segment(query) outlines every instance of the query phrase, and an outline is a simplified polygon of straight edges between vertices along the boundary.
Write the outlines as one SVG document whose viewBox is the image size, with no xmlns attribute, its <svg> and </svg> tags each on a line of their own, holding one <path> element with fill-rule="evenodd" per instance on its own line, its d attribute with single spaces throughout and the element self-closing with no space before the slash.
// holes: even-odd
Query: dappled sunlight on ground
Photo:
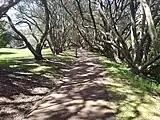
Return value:
<svg viewBox="0 0 160 120">
<path fill-rule="evenodd" d="M 64 77 L 63 77 L 55 83 L 59 86 L 59 88 L 53 91 L 47 96 L 35 105 L 32 110 L 27 116 L 26 119 L 29 120 L 97 120 L 114 120 L 115 118 L 115 111 L 111 109 L 108 105 L 108 93 L 106 89 L 106 87 L 103 83 L 103 75 L 100 74 L 103 72 L 101 68 L 102 67 L 97 60 L 97 56 L 91 56 L 89 55 L 84 51 L 81 53 L 83 57 L 79 57 L 76 61 L 74 65 L 68 70 L 63 69 L 62 71 Z"/>
<path fill-rule="evenodd" d="M 116 63 L 110 61 L 93 53 L 87 52 L 84 50 L 80 50 L 78 54 L 78 58 L 73 57 L 75 52 L 66 52 L 54 57 L 48 54 L 47 50 L 45 50 L 46 54 L 45 60 L 39 61 L 35 61 L 30 55 L 30 53 L 25 55 L 16 49 L 12 51 L 0 52 L 1 59 L 0 60 L 0 120 L 48 120 L 119 120 L 160 120 L 160 98 L 157 93 L 160 87 L 150 82 L 139 77 L 135 77 L 130 73 L 127 70 L 123 65 Z M 27 60 L 24 58 L 30 56 Z M 24 48 L 22 51 L 26 51 Z"/>
<path fill-rule="evenodd" d="M 72 61 L 72 59 L 62 54 L 63 55 L 52 57 L 54 56 L 47 56 L 50 57 L 45 60 L 37 62 L 32 58 L 24 59 L 25 56 L 18 57 L 20 52 L 18 53 L 17 54 L 18 50 L 13 50 L 14 56 L 15 58 L 11 58 L 5 59 L 4 60 L 5 56 L 0 59 L 0 120 L 18 120 L 23 118 L 23 115 L 27 113 L 36 102 L 40 100 L 53 89 L 55 89 L 56 88 L 55 81 L 62 76 L 60 73 L 60 69 L 63 68 L 68 68 L 69 70 L 69 67 Z M 7 55 L 9 54 L 11 53 L 7 53 Z"/>
<path fill-rule="evenodd" d="M 121 65 L 105 60 L 107 58 L 100 58 L 102 62 L 103 62 L 106 70 L 105 74 L 106 74 L 106 84 L 109 95 L 109 101 L 111 102 L 112 106 L 111 108 L 115 109 L 117 113 L 116 119 L 119 120 L 159 120 L 160 118 L 160 97 L 158 96 L 153 95 L 150 93 L 148 93 L 146 88 L 144 88 L 150 86 L 145 86 L 147 83 L 146 84 L 144 80 L 142 84 L 140 82 L 138 87 L 136 81 L 137 80 L 138 81 L 139 80 L 135 79 L 125 71 L 125 68 Z M 134 82 L 135 80 L 135 84 Z"/>
</svg>

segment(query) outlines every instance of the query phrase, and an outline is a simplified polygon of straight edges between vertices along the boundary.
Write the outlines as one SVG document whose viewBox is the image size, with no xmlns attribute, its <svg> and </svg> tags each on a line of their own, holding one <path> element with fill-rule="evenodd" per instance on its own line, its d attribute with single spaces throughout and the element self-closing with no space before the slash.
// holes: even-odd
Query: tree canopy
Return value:
<svg viewBox="0 0 160 120">
<path fill-rule="evenodd" d="M 22 119 L 29 120 L 50 120 L 48 119 L 63 120 L 73 119 L 78 120 L 112 119 L 123 120 L 141 119 L 148 120 L 159 120 L 160 118 L 160 65 L 160 0 L 0 0 L 0 120 L 18 120 Z"/>
</svg>

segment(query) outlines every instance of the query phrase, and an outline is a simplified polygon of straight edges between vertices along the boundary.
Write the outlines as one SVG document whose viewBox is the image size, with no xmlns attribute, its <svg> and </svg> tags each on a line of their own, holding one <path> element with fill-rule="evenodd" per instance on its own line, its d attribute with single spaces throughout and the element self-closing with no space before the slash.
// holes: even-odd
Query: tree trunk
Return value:
<svg viewBox="0 0 160 120">
<path fill-rule="evenodd" d="M 39 49 L 40 45 L 38 44 L 37 43 L 38 48 L 36 48 L 36 51 L 28 41 L 26 37 L 19 31 L 18 31 L 12 22 L 11 18 L 10 17 L 6 15 L 8 19 L 9 23 L 11 27 L 22 39 L 25 43 L 27 47 L 31 52 L 34 56 L 36 60 L 42 60 L 43 58 L 41 53 L 41 49 Z M 38 50 L 37 51 L 37 49 L 38 49 Z"/>
<path fill-rule="evenodd" d="M 34 55 L 34 56 L 37 61 L 38 59 L 38 61 L 43 59 L 42 54 L 41 44 L 39 42 L 36 47 L 36 53 L 38 54 Z"/>
</svg>

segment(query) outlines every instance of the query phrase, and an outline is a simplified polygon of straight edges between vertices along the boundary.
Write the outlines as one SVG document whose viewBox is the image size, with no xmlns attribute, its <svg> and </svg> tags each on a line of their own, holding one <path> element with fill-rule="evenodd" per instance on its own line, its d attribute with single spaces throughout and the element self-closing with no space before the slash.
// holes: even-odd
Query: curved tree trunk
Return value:
<svg viewBox="0 0 160 120">
<path fill-rule="evenodd" d="M 21 38 L 25 43 L 27 47 L 31 52 L 34 56 L 36 60 L 40 60 L 43 59 L 42 55 L 40 50 L 38 50 L 36 51 L 28 41 L 26 37 L 19 31 L 17 30 L 13 23 L 11 19 L 7 14 L 6 16 L 7 18 L 11 27 Z M 37 51 L 38 51 L 38 52 L 37 53 Z"/>
</svg>

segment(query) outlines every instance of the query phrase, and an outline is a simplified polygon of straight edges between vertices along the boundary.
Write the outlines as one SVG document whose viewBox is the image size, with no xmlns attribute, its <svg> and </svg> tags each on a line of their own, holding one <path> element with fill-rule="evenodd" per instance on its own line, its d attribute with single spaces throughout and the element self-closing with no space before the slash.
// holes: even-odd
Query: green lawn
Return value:
<svg viewBox="0 0 160 120">
<path fill-rule="evenodd" d="M 35 61 L 33 56 L 31 52 L 27 49 L 21 49 L 1 48 L 0 51 L 0 67 L 6 69 L 6 68 L 13 69 L 18 71 L 29 72 L 29 73 L 41 75 L 47 77 L 58 77 L 57 71 L 59 68 L 60 67 L 66 66 L 71 63 L 73 54 L 72 52 L 64 52 L 64 53 L 57 56 L 53 56 L 51 53 L 50 49 L 43 49 L 42 51 L 43 57 L 44 55 L 45 60 L 37 62 L 38 61 Z M 54 64 L 53 61 L 55 62 L 59 62 L 58 64 Z"/>
<path fill-rule="evenodd" d="M 33 58 L 33 56 L 31 52 L 26 48 L 27 49 L 21 49 L 7 48 L 0 48 L 0 60 L 9 60 L 13 59 L 17 58 L 15 59 L 20 58 Z M 43 49 L 42 53 L 43 53 L 44 55 L 51 54 L 51 51 L 48 49 Z"/>
<path fill-rule="evenodd" d="M 123 65 L 112 62 L 108 60 L 107 61 L 105 57 L 100 57 L 100 59 L 103 64 L 105 70 L 106 80 L 106 86 L 109 93 L 110 98 L 109 105 L 113 107 L 112 108 L 116 110 L 117 114 L 117 120 L 160 120 L 160 97 L 158 96 L 160 92 L 160 85 L 158 86 L 154 83 L 148 82 L 150 81 L 139 77 L 133 77 L 126 69 Z"/>
<path fill-rule="evenodd" d="M 101 62 L 102 62 L 105 72 L 106 78 L 105 76 L 106 81 L 105 81 L 108 93 L 109 93 L 109 100 L 108 102 L 109 106 L 116 110 L 117 114 L 117 120 L 160 120 L 160 97 L 158 96 L 160 92 L 160 85 L 158 86 L 155 84 L 143 79 L 139 77 L 133 77 L 126 69 L 123 65 L 112 62 L 108 60 L 104 57 L 99 57 Z M 47 77 L 48 78 L 53 78 L 60 77 L 61 73 L 57 73 L 61 66 L 62 67 L 69 67 L 72 62 L 72 58 L 74 54 L 74 52 L 65 52 L 62 54 L 58 56 L 52 56 L 50 50 L 48 49 L 44 49 L 43 52 L 44 57 L 45 56 L 46 60 L 37 62 L 34 60 L 32 55 L 28 49 L 17 49 L 1 48 L 0 51 L 0 68 L 3 69 L 13 69 L 13 70 L 31 74 L 34 74 Z"/>
</svg>

